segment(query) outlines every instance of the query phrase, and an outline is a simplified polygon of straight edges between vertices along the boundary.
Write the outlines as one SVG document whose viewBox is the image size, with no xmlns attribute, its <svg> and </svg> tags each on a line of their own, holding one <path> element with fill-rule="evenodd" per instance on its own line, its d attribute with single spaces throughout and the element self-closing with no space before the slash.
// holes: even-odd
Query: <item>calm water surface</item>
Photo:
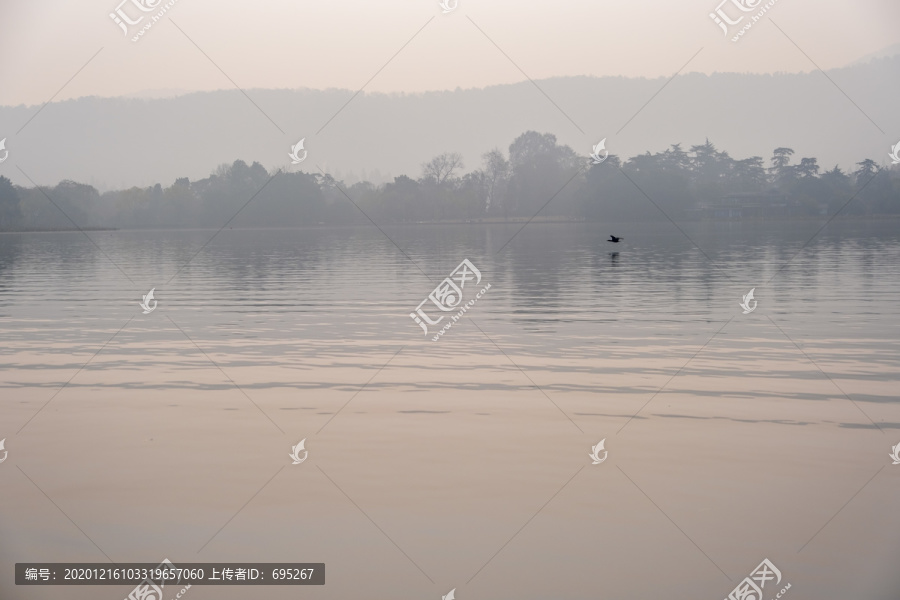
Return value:
<svg viewBox="0 0 900 600">
<path fill-rule="evenodd" d="M 4 332 L 4 352 L 14 365 L 18 345 L 35 346 L 51 343 L 59 353 L 103 341 L 131 318 L 130 328 L 141 328 L 164 313 L 142 316 L 137 303 L 151 287 L 166 315 L 203 338 L 205 351 L 229 350 L 245 359 L 271 364 L 309 353 L 339 352 L 347 340 L 354 340 L 354 353 L 379 353 L 387 346 L 419 343 L 427 339 L 407 314 L 465 257 L 476 265 L 492 288 L 470 316 L 520 352 L 541 356 L 651 339 L 658 343 L 682 344 L 711 333 L 730 318 L 771 327 L 770 318 L 799 343 L 816 339 L 822 351 L 846 358 L 848 350 L 868 366 L 896 367 L 900 303 L 900 223 L 837 222 L 809 241 L 823 223 L 801 221 L 784 224 L 723 223 L 683 224 L 684 234 L 670 224 L 530 224 L 509 242 L 520 226 L 426 226 L 386 229 L 387 237 L 374 228 L 271 230 L 224 230 L 213 238 L 210 230 L 89 232 L 94 244 L 79 232 L 0 235 L 0 317 Z M 752 287 L 759 305 L 753 316 L 743 316 L 738 303 Z M 470 346 L 468 352 L 496 352 L 489 342 Z M 606 242 L 608 230 L 626 238 L 618 245 Z M 244 350 L 239 340 L 253 340 Z"/>
<path fill-rule="evenodd" d="M 253 230 L 112 231 L 0 234 L 0 438 L 6 437 L 11 460 L 0 467 L 0 483 L 13 499 L 0 517 L 0 558 L 106 561 L 34 488 L 36 484 L 115 560 L 327 560 L 333 580 L 315 597 L 384 596 L 394 580 L 409 581 L 410 597 L 437 597 L 469 580 L 500 547 L 505 548 L 467 588 L 467 597 L 592 598 L 601 574 L 606 591 L 616 598 L 723 597 L 766 556 L 777 562 L 796 588 L 795 599 L 857 593 L 861 599 L 896 600 L 900 584 L 893 566 L 900 544 L 900 517 L 895 516 L 900 479 L 886 455 L 900 440 L 900 223 L 835 220 L 817 235 L 824 222 L 726 223 L 571 224 L 483 225 Z M 478 267 L 491 290 L 436 343 L 408 315 L 465 257 Z M 317 524 L 287 525 L 298 513 L 280 515 L 287 498 L 317 506 Z M 15 591 L 4 571 L 0 591 L 23 598 L 62 598 L 66 589 Z M 305 436 L 312 461 L 292 471 L 285 452 Z M 586 450 L 605 437 L 610 462 L 591 467 Z M 192 589 L 197 599 L 243 597 L 232 589 Z M 154 287 L 158 310 L 144 316 L 137 303 Z M 745 316 L 738 303 L 753 287 L 758 308 Z M 541 569 L 550 563 L 562 579 L 521 577 Z M 294 597 L 289 589 L 267 588 L 261 597 Z M 197 549 L 226 521 L 228 525 L 200 554 Z M 163 477 L 163 487 L 143 481 L 141 473 Z M 89 587 L 67 597 L 99 597 Z M 502 546 L 526 522 L 531 524 L 507 547 Z"/>
</svg>

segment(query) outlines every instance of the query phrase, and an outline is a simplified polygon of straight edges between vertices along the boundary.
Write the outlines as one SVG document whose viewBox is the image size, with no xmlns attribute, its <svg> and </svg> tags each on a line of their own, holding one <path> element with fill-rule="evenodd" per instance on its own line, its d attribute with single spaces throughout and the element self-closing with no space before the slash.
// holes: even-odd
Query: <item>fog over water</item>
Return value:
<svg viewBox="0 0 900 600">
<path fill-rule="evenodd" d="M 0 600 L 406 599 L 479 600 L 692 599 L 696 600 L 900 599 L 900 400 L 900 5 L 890 0 L 721 0 L 537 3 L 470 0 L 214 3 L 197 0 L 9 0 L 0 9 Z M 130 578 L 118 566 L 202 563 L 207 575 L 252 562 L 315 570 L 317 579 L 287 580 L 271 565 L 248 587 L 231 580 Z"/>
<path fill-rule="evenodd" d="M 880 530 L 897 532 L 900 524 L 877 498 L 894 484 L 890 476 L 805 551 L 827 570 L 794 558 L 799 547 L 875 469 L 868 465 L 900 432 L 900 412 L 896 403 L 900 234 L 893 223 L 835 222 L 803 249 L 821 223 L 697 223 L 685 231 L 702 251 L 668 223 L 533 224 L 521 224 L 281 229 L 225 229 L 197 255 L 216 230 L 90 232 L 96 246 L 80 232 L 0 234 L 0 318 L 3 324 L 4 422 L 20 425 L 70 378 L 62 391 L 9 446 L 24 467 L 119 560 L 140 560 L 201 545 L 241 503 L 273 473 L 269 459 L 304 437 L 317 465 L 433 572 L 470 573 L 579 468 L 566 457 L 605 438 L 613 471 L 581 473 L 519 542 L 486 571 L 480 590 L 498 596 L 582 598 L 596 578 L 577 560 L 598 537 L 614 547 L 599 566 L 606 589 L 651 594 L 665 586 L 657 579 L 622 577 L 638 563 L 701 595 L 720 595 L 729 582 L 628 482 L 628 474 L 732 574 L 752 568 L 765 554 L 814 596 L 860 585 L 842 574 L 849 562 L 872 572 L 865 598 L 887 598 L 897 585 L 890 557 L 897 538 L 875 536 L 867 509 L 882 511 Z M 360 542 L 374 552 L 384 540 L 317 470 L 283 473 L 200 555 L 204 560 L 309 558 L 328 562 L 328 594 L 351 594 L 400 576 L 425 595 L 430 585 L 407 571 L 406 559 L 387 552 L 357 554 Z M 438 342 L 430 341 L 408 315 L 461 258 L 468 257 L 492 288 Z M 50 522 L 23 528 L 6 519 L 2 556 L 97 560 L 88 546 L 59 547 L 70 534 Z M 548 561 L 570 582 L 563 586 L 532 577 L 510 585 L 512 572 Z M 12 479 L 13 512 L 37 520 L 41 504 L 25 504 L 31 483 Z M 41 449 L 77 434 L 78 452 L 41 457 Z M 158 309 L 141 316 L 141 294 L 155 285 Z M 742 316 L 741 296 L 755 285 L 758 308 Z M 273 535 L 280 521 L 302 527 L 303 537 Z M 69 597 L 95 597 L 87 588 L 70 588 Z M 606 241 L 608 228 L 625 238 L 617 246 Z M 527 549 L 534 545 L 554 547 L 552 557 Z M 267 597 L 287 597 L 288 589 L 266 588 Z M 111 490 L 102 501 L 93 497 L 94 489 Z M 307 522 L 296 511 L 318 515 Z"/>
</svg>

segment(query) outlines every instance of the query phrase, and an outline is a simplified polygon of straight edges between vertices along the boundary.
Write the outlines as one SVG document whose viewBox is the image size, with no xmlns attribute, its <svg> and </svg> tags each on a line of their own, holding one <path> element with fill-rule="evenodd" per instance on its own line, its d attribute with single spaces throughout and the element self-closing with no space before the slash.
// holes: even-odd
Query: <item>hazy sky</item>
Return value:
<svg viewBox="0 0 900 600">
<path fill-rule="evenodd" d="M 188 91 L 230 88 L 360 88 L 387 63 L 367 87 L 366 91 L 407 92 L 476 87 L 524 80 L 524 76 L 501 51 L 533 79 L 576 75 L 669 77 L 703 48 L 685 70 L 709 73 L 718 71 L 766 73 L 812 71 L 811 59 L 824 69 L 842 66 L 900 41 L 900 1 L 891 0 L 778 0 L 765 19 L 736 44 L 728 41 L 708 16 L 721 0 L 584 0 L 545 2 L 460 0 L 457 10 L 443 15 L 437 0 L 181 0 L 137 43 L 130 42 L 109 16 L 121 0 L 0 0 L 0 105 L 41 104 L 63 88 L 56 100 L 88 95 L 119 96 L 162 90 Z M 795 47 L 772 23 L 782 28 L 804 52 Z M 390 60 L 415 34 L 415 39 Z M 96 52 L 97 56 L 76 75 Z"/>
</svg>

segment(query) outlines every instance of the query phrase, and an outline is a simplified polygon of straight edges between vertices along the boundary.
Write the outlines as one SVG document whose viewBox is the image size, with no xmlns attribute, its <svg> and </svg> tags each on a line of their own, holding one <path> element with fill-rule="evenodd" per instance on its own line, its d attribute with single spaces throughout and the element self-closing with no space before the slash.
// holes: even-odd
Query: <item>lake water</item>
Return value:
<svg viewBox="0 0 900 600">
<path fill-rule="evenodd" d="M 469 225 L 256 230 L 108 231 L 0 234 L 0 437 L 10 455 L 0 466 L 0 598 L 123 598 L 132 587 L 15 587 L 14 562 L 326 562 L 326 586 L 253 588 L 255 598 L 439 598 L 454 588 L 458 599 L 724 598 L 766 557 L 780 569 L 783 581 L 765 585 L 766 600 L 791 583 L 784 599 L 853 598 L 896 600 L 900 595 L 896 558 L 900 549 L 900 468 L 888 457 L 900 436 L 900 221 L 835 220 L 817 235 L 824 222 L 593 224 Z M 466 258 L 481 272 L 481 283 L 463 289 L 464 301 L 488 283 L 491 288 L 435 343 L 408 315 Z M 247 588 L 193 586 L 187 598 L 247 598 Z M 153 287 L 157 309 L 144 316 L 138 302 Z M 609 458 L 596 466 L 587 455 L 602 439 Z M 308 459 L 295 466 L 288 454 L 304 438 Z M 739 303 L 753 287 L 757 309 L 744 315 Z"/>
</svg>

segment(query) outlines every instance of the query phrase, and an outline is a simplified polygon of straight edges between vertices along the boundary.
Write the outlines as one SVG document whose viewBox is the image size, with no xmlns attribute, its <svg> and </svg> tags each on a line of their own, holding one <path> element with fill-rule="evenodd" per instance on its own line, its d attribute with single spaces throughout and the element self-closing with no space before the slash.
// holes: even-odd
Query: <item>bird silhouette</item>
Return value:
<svg viewBox="0 0 900 600">
<path fill-rule="evenodd" d="M 624 239 L 624 238 L 613 236 L 615 235 L 610 235 L 610 239 L 606 241 L 610 242 L 617 243 Z"/>
</svg>

